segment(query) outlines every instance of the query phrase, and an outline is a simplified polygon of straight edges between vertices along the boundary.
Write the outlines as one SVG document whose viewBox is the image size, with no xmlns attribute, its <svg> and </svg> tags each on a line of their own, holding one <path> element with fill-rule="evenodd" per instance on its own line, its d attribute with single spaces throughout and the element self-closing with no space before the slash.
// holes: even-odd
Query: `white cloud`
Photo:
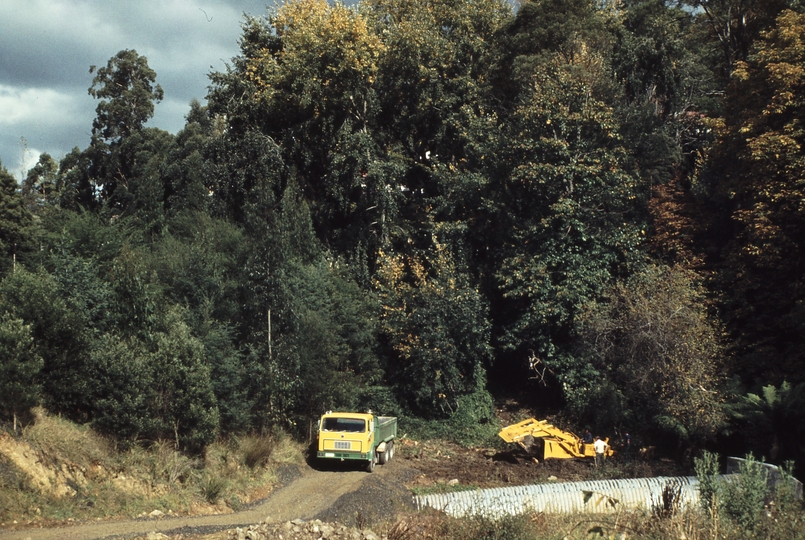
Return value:
<svg viewBox="0 0 805 540">
<path fill-rule="evenodd" d="M 17 88 L 0 84 L 0 126 L 11 126 L 25 124 L 31 124 L 41 126 L 59 126 L 69 122 L 71 114 L 81 111 L 75 95 L 64 93 L 50 88 Z"/>
</svg>

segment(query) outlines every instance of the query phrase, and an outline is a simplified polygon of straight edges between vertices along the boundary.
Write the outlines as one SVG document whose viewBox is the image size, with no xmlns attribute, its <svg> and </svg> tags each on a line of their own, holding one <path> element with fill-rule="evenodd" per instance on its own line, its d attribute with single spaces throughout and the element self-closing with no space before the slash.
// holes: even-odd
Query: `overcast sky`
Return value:
<svg viewBox="0 0 805 540">
<path fill-rule="evenodd" d="M 207 92 L 209 72 L 223 70 L 226 62 L 238 54 L 238 42 L 243 14 L 264 15 L 275 0 L 0 0 L 0 162 L 17 177 L 35 163 L 42 152 L 48 152 L 58 160 L 76 146 L 82 149 L 88 145 L 97 102 L 87 92 L 93 77 L 89 72 L 90 65 L 102 66 L 121 49 L 133 49 L 146 56 L 164 91 L 164 100 L 156 106 L 155 116 L 146 125 L 175 133 L 182 128 L 192 98 L 203 102 Z"/>
</svg>

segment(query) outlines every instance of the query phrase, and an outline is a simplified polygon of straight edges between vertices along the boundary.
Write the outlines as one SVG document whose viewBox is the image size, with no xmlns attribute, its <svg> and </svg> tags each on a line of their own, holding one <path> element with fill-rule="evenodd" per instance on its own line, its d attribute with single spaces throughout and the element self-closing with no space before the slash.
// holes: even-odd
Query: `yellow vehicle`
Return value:
<svg viewBox="0 0 805 540">
<path fill-rule="evenodd" d="M 394 456 L 394 442 L 397 432 L 397 417 L 375 417 L 372 413 L 328 412 L 320 418 L 318 429 L 317 458 L 328 460 L 364 460 L 367 472 L 373 472 L 376 463 L 384 464 Z"/>
<path fill-rule="evenodd" d="M 543 443 L 543 459 L 561 459 L 595 457 L 594 444 L 584 444 L 579 437 L 572 433 L 561 430 L 550 424 L 545 420 L 541 421 L 531 418 L 506 427 L 499 432 L 499 436 L 508 443 L 517 443 L 527 451 L 531 450 L 529 443 L 536 439 L 541 439 Z M 606 437 L 607 449 L 605 453 L 607 457 L 613 455 L 613 450 L 608 446 L 609 439 Z"/>
</svg>

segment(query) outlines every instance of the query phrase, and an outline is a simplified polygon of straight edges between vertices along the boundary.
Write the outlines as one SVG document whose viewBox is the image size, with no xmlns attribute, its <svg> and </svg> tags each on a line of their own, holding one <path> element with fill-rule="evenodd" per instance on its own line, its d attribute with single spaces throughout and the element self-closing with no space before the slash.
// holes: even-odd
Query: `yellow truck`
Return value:
<svg viewBox="0 0 805 540">
<path fill-rule="evenodd" d="M 367 472 L 373 472 L 376 463 L 385 464 L 394 456 L 394 443 L 397 433 L 397 417 L 374 416 L 372 413 L 336 412 L 327 411 L 320 419 L 318 427 L 317 458 L 325 460 L 355 460 L 364 461 Z"/>
</svg>

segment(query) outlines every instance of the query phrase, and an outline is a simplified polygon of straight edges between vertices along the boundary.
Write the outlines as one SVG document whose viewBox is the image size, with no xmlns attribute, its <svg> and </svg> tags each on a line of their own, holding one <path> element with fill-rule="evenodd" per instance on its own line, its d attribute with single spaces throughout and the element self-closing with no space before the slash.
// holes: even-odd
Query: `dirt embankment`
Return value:
<svg viewBox="0 0 805 540">
<path fill-rule="evenodd" d="M 303 539 L 325 531 L 335 540 L 343 533 L 354 539 L 371 540 L 368 529 L 375 525 L 386 529 L 398 516 L 412 511 L 412 489 L 428 489 L 434 486 L 458 484 L 480 488 L 531 483 L 548 480 L 569 481 L 591 478 L 592 463 L 584 460 L 557 460 L 541 463 L 518 452 L 499 452 L 485 448 L 469 449 L 443 442 L 420 442 L 403 439 L 398 442 L 398 452 L 392 461 L 369 474 L 349 464 L 331 467 L 286 465 L 277 470 L 281 482 L 266 499 L 243 511 L 224 515 L 173 517 L 81 524 L 50 529 L 0 530 L 0 540 L 85 540 L 101 538 L 160 538 L 217 540 L 258 539 L 282 536 L 286 539 Z M 626 471 L 629 476 L 675 476 L 690 473 L 669 461 L 633 462 Z M 341 526 L 354 527 L 347 531 Z"/>
<path fill-rule="evenodd" d="M 266 521 L 281 522 L 300 519 L 306 521 L 321 518 L 361 524 L 379 520 L 392 519 L 396 511 L 410 504 L 410 492 L 396 479 L 411 476 L 402 460 L 396 460 L 377 468 L 373 474 L 344 467 L 318 470 L 308 466 L 286 466 L 278 471 L 282 484 L 268 498 L 246 510 L 232 514 L 207 516 L 171 517 L 73 525 L 74 526 L 44 529 L 0 530 L 0 540 L 86 540 L 111 537 L 116 538 L 134 538 L 151 533 L 157 539 L 156 533 L 180 534 L 185 537 L 223 529 L 243 528 Z"/>
</svg>

